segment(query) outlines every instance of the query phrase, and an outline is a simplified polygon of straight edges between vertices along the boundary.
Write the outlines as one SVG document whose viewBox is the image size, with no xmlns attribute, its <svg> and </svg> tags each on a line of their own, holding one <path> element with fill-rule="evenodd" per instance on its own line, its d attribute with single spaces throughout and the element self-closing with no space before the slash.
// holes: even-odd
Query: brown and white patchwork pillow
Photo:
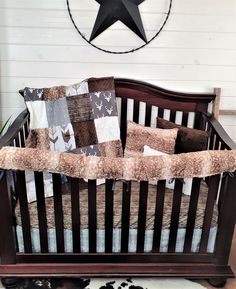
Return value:
<svg viewBox="0 0 236 289">
<path fill-rule="evenodd" d="M 174 128 L 178 128 L 178 132 L 175 151 L 177 153 L 185 153 L 189 152 L 206 150 L 207 146 L 208 138 L 208 133 L 205 131 L 185 127 L 174 123 L 164 119 L 157 117 L 157 128 L 168 129 Z"/>
<path fill-rule="evenodd" d="M 128 121 L 127 126 L 127 137 L 126 141 L 125 154 L 124 152 L 125 157 L 131 157 L 142 156 L 143 152 L 144 146 L 147 145 L 155 149 L 168 154 L 174 154 L 175 145 L 178 129 L 174 128 L 175 129 L 162 129 L 147 127 L 141 125 L 131 121 Z"/>
<path fill-rule="evenodd" d="M 26 143 L 28 147 L 44 149 L 49 149 L 57 151 L 71 151 L 82 154 L 89 155 L 113 157 L 122 156 L 122 149 L 120 137 L 120 132 L 115 94 L 114 80 L 111 76 L 106 78 L 92 78 L 75 85 L 69 86 L 60 86 L 56 87 L 39 89 L 25 88 L 24 93 L 25 102 L 30 113 L 30 133 Z"/>
</svg>

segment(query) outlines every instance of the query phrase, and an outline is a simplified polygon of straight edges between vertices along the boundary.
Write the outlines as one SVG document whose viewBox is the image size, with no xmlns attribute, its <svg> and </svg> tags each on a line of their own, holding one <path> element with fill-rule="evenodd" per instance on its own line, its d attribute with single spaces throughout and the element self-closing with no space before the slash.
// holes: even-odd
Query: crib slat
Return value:
<svg viewBox="0 0 236 289">
<path fill-rule="evenodd" d="M 209 190 L 207 198 L 205 212 L 203 224 L 201 239 L 200 243 L 200 247 L 199 252 L 201 253 L 205 253 L 207 250 L 208 241 L 211 224 L 213 213 L 215 200 L 218 189 L 220 179 L 220 175 L 214 175 L 216 176 L 211 176 L 209 179 Z"/>
<path fill-rule="evenodd" d="M 24 125 L 24 129 L 25 139 L 28 137 L 29 133 L 28 125 L 28 121 L 26 121 Z"/>
<path fill-rule="evenodd" d="M 214 150 L 219 150 L 220 144 L 219 136 L 218 138 L 217 135 L 215 139 Z"/>
<path fill-rule="evenodd" d="M 175 252 L 176 243 L 177 237 L 178 227 L 180 211 L 182 194 L 182 190 L 183 184 L 181 180 L 177 179 L 176 178 L 175 183 L 173 199 L 173 203 L 171 216 L 170 231 L 169 237 L 168 252 L 171 253 Z"/>
<path fill-rule="evenodd" d="M 128 251 L 129 233 L 130 215 L 130 211 L 131 191 L 131 182 L 127 183 L 123 183 L 122 202 L 122 215 L 121 234 L 121 252 L 123 253 L 127 253 Z"/>
<path fill-rule="evenodd" d="M 137 242 L 137 253 L 141 253 L 144 252 L 145 233 L 146 227 L 146 223 L 147 207 L 148 187 L 148 182 L 146 181 L 141 181 L 140 183 L 139 202 L 138 222 Z"/>
<path fill-rule="evenodd" d="M 112 252 L 113 232 L 113 220 L 114 212 L 113 208 L 114 196 L 114 192 L 112 189 L 113 184 L 113 180 L 106 180 L 105 191 L 105 251 L 106 253 L 110 253 Z"/>
<path fill-rule="evenodd" d="M 12 229 L 13 225 L 13 222 L 11 205 L 9 197 L 7 171 L 5 170 L 0 170 L 0 221 L 0 231 L 2 235 L 0 239 L 0 247 L 1 261 L 1 265 L 6 264 L 15 264 L 16 262 L 15 239 L 14 233 Z"/>
<path fill-rule="evenodd" d="M 195 112 L 195 113 L 194 128 L 197 129 L 201 129 L 201 113 L 199 112 Z"/>
<path fill-rule="evenodd" d="M 215 137 L 215 132 L 214 134 L 213 128 L 210 133 L 210 139 L 209 146 L 209 150 L 213 150 Z"/>
<path fill-rule="evenodd" d="M 200 129 L 202 130 L 206 130 L 207 122 L 205 117 L 201 114 Z"/>
<path fill-rule="evenodd" d="M 15 145 L 16 147 L 20 147 L 19 137 L 18 133 L 17 136 L 15 138 Z"/>
<path fill-rule="evenodd" d="M 163 118 L 164 114 L 164 109 L 159 107 L 158 108 L 158 117 Z"/>
<path fill-rule="evenodd" d="M 147 103 L 146 104 L 145 119 L 145 126 L 150 126 L 151 124 L 151 117 L 152 105 Z"/>
<path fill-rule="evenodd" d="M 157 187 L 156 203 L 155 212 L 154 228 L 153 243 L 152 252 L 156 253 L 160 251 L 161 234 L 162 230 L 163 214 L 164 208 L 165 188 L 165 180 L 163 180 L 158 182 Z"/>
<path fill-rule="evenodd" d="M 123 150 L 125 147 L 126 134 L 127 124 L 127 98 L 122 98 L 121 101 L 121 125 L 120 129 L 121 131 L 120 133 L 122 142 Z"/>
<path fill-rule="evenodd" d="M 70 178 L 71 188 L 71 207 L 72 213 L 71 211 L 72 217 L 72 228 L 73 248 L 73 252 L 76 253 L 80 253 L 81 251 L 81 245 L 80 226 L 80 198 L 79 179 L 77 178 Z"/>
<path fill-rule="evenodd" d="M 139 123 L 139 110 L 140 102 L 135 100 L 134 100 L 133 115 L 133 121 L 137 123 Z"/>
<path fill-rule="evenodd" d="M 191 251 L 192 242 L 194 229 L 195 225 L 196 215 L 198 202 L 200 189 L 201 179 L 199 178 L 193 178 L 193 180 L 191 194 L 189 205 L 189 208 L 187 221 L 185 238 L 184 245 L 184 253 L 190 253 Z"/>
<path fill-rule="evenodd" d="M 183 112 L 182 121 L 182 126 L 183 126 L 187 127 L 188 121 L 188 113 L 187 112 Z"/>
<path fill-rule="evenodd" d="M 223 173 L 221 177 L 222 179 L 221 178 L 220 190 L 219 195 L 218 206 L 219 212 L 221 209 L 221 207 L 224 201 L 225 195 L 225 189 L 227 177 L 226 177 Z"/>
<path fill-rule="evenodd" d="M 171 110 L 170 113 L 170 119 L 169 120 L 174 123 L 175 123 L 176 113 L 176 111 Z"/>
<path fill-rule="evenodd" d="M 17 179 L 16 180 L 16 191 L 19 198 L 20 209 L 22 225 L 24 243 L 24 247 L 25 253 L 32 253 L 32 243 L 31 236 L 30 219 L 27 196 L 26 185 L 25 172 L 23 171 L 17 171 L 16 174 Z"/>
<path fill-rule="evenodd" d="M 65 249 L 64 242 L 64 230 L 63 217 L 62 198 L 61 182 L 61 178 L 60 174 L 52 174 L 53 184 L 54 205 L 55 224 L 56 236 L 57 252 L 60 253 L 64 253 Z"/>
<path fill-rule="evenodd" d="M 46 209 L 45 202 L 45 198 L 43 174 L 42 172 L 34 172 L 35 182 L 36 193 L 37 199 L 38 220 L 39 224 L 39 225 L 40 245 L 42 254 L 43 253 L 47 253 L 48 251 L 48 243 L 47 226 Z"/>
<path fill-rule="evenodd" d="M 25 147 L 25 140 L 24 135 L 23 128 L 21 128 L 20 133 L 20 137 L 21 147 Z"/>
<path fill-rule="evenodd" d="M 88 217 L 89 237 L 89 252 L 91 253 L 95 253 L 97 245 L 96 244 L 96 235 L 97 221 L 96 202 L 97 193 L 96 190 L 96 180 L 89 180 L 88 183 Z"/>
</svg>

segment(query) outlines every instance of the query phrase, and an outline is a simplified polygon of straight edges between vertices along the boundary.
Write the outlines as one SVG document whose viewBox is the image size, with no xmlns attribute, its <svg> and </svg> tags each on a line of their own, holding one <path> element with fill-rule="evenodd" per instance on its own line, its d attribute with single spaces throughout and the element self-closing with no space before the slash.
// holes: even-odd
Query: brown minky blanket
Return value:
<svg viewBox="0 0 236 289">
<path fill-rule="evenodd" d="M 105 179 L 145 180 L 156 180 L 172 178 L 182 178 L 203 177 L 218 174 L 225 172 L 232 172 L 236 170 L 236 150 L 228 151 L 208 151 L 194 152 L 182 154 L 177 154 L 162 156 L 141 157 L 133 158 L 111 158 L 105 157 L 83 156 L 70 153 L 63 153 L 44 150 L 25 148 L 4 147 L 0 151 L 0 168 L 7 169 L 13 169 L 37 171 L 47 171 L 57 173 L 62 173 L 68 176 L 90 179 Z"/>
<path fill-rule="evenodd" d="M 137 182 L 132 182 L 131 187 L 131 205 L 130 224 L 130 228 L 137 228 L 138 219 L 139 195 L 140 184 Z M 122 182 L 118 181 L 115 185 L 114 198 L 114 228 L 121 228 L 122 196 Z M 147 216 L 146 229 L 153 229 L 157 188 L 153 185 L 149 185 L 148 195 Z M 105 194 L 105 185 L 97 186 L 97 225 L 98 229 L 104 229 Z M 202 180 L 196 218 L 195 228 L 200 228 L 202 227 L 208 189 L 206 184 Z M 88 192 L 86 188 L 80 191 L 80 200 L 81 228 L 88 228 Z M 168 189 L 166 188 L 164 207 L 163 228 L 169 228 L 171 216 L 173 199 L 173 190 Z M 69 193 L 62 195 L 64 222 L 64 228 L 71 229 L 71 198 Z M 179 228 L 186 228 L 189 205 L 190 197 L 182 194 L 182 197 L 180 215 Z M 54 210 L 53 197 L 45 199 L 46 204 L 48 228 L 52 228 L 55 226 L 54 217 Z M 37 202 L 29 204 L 31 227 L 38 228 Z M 18 204 L 15 211 L 17 220 L 17 224 L 21 225 L 20 209 Z M 216 206 L 215 205 L 213 215 L 212 226 L 216 225 L 218 215 Z"/>
</svg>

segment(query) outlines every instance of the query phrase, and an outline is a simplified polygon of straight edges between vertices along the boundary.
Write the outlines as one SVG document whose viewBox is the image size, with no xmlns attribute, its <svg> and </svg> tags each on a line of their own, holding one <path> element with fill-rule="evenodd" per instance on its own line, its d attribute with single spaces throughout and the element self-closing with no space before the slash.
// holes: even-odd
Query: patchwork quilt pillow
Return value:
<svg viewBox="0 0 236 289">
<path fill-rule="evenodd" d="M 148 146 L 146 144 L 144 147 L 143 156 L 154 156 L 167 155 L 167 154 L 151 148 L 151 147 Z M 191 195 L 192 181 L 194 180 L 191 178 L 184 178 L 183 183 L 183 187 L 182 192 L 186 195 Z M 167 179 L 166 182 L 166 187 L 170 189 L 174 189 L 175 181 L 174 179 Z M 158 183 L 155 181 L 149 181 L 150 184 L 156 185 Z"/>
<path fill-rule="evenodd" d="M 125 151 L 125 157 L 131 157 L 142 156 L 144 147 L 144 145 L 152 146 L 151 147 L 165 153 L 172 154 L 174 153 L 175 144 L 177 135 L 178 129 L 174 128 L 175 129 L 162 129 L 147 127 L 141 125 L 131 121 L 128 121 L 127 126 L 127 135 Z"/>
<path fill-rule="evenodd" d="M 50 149 L 56 151 L 72 151 L 76 153 L 88 155 L 113 157 L 122 156 L 122 149 L 120 137 L 120 132 L 115 94 L 114 80 L 111 76 L 106 78 L 92 78 L 71 86 L 59 86 L 50 88 L 36 89 L 26 87 L 24 90 L 24 98 L 30 114 L 30 132 L 26 143 L 27 147 L 45 149 Z"/>
<path fill-rule="evenodd" d="M 178 133 L 176 143 L 175 152 L 178 153 L 184 153 L 198 151 L 206 150 L 207 148 L 208 137 L 208 133 L 204 131 L 196 129 L 188 128 L 174 123 L 161 118 L 157 117 L 157 128 L 168 129 L 178 128 Z"/>
</svg>

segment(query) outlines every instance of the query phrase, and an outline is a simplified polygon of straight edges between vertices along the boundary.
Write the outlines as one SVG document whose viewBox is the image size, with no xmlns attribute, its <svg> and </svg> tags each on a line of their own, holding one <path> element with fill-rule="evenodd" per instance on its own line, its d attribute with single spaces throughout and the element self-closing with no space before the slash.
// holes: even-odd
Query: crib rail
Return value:
<svg viewBox="0 0 236 289">
<path fill-rule="evenodd" d="M 211 150 L 220 150 L 218 149 L 225 150 L 223 149 L 231 150 L 236 149 L 236 143 L 230 138 L 221 125 L 214 117 L 209 114 L 203 114 L 203 116 L 207 123 L 208 124 L 207 129 L 209 133 L 210 137 L 209 148 Z"/>
<path fill-rule="evenodd" d="M 25 109 L 25 110 L 21 112 L 17 118 L 16 118 L 7 131 L 4 135 L 4 136 L 0 138 L 0 149 L 4 146 L 8 146 L 23 147 L 25 146 L 25 141 L 28 135 L 29 129 L 28 124 L 29 126 L 29 115 L 27 109 Z"/>
</svg>

